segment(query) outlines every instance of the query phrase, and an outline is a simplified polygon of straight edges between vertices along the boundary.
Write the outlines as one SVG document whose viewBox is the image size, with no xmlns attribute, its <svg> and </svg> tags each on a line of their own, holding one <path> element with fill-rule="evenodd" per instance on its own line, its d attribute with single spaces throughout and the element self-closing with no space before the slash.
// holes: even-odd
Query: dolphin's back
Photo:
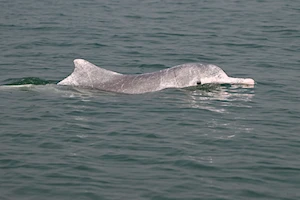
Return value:
<svg viewBox="0 0 300 200">
<path fill-rule="evenodd" d="M 100 89 L 100 90 L 131 94 L 142 93 L 160 90 L 169 87 L 175 87 L 174 78 L 174 73 L 169 73 L 168 70 L 163 70 L 155 72 L 143 74 L 133 75 L 126 75 L 122 74 L 112 71 L 101 68 L 85 60 L 81 59 L 74 59 L 75 70 L 67 77 L 58 83 L 58 85 L 63 85 L 76 86 L 88 88 Z"/>
</svg>

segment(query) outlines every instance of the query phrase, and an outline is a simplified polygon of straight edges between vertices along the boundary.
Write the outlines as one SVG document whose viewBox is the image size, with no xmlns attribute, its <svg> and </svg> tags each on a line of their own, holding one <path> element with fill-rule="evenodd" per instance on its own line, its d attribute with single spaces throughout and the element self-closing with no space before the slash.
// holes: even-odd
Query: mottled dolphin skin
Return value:
<svg viewBox="0 0 300 200">
<path fill-rule="evenodd" d="M 69 76 L 58 83 L 58 85 L 64 85 L 96 89 L 120 93 L 137 94 L 158 91 L 167 88 L 182 88 L 206 84 L 231 84 L 254 85 L 254 80 L 249 78 L 236 78 L 228 77 L 226 73 L 222 69 L 215 65 L 210 64 L 192 63 L 179 65 L 166 69 L 150 73 L 131 75 L 122 74 L 101 68 L 83 59 L 74 59 L 75 70 Z"/>
</svg>

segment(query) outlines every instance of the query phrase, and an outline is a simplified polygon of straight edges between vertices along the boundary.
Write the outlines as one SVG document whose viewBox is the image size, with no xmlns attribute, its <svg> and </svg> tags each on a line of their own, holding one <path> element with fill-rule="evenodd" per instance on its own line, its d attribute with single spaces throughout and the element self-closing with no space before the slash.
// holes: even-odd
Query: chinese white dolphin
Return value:
<svg viewBox="0 0 300 200">
<path fill-rule="evenodd" d="M 83 59 L 74 59 L 75 70 L 67 77 L 56 84 L 63 85 L 95 89 L 112 92 L 132 94 L 137 94 L 158 91 L 167 88 L 182 88 L 206 84 L 229 84 L 250 85 L 254 85 L 255 81 L 250 78 L 233 78 L 228 76 L 220 67 L 211 64 L 191 63 L 180 65 L 154 72 L 148 73 L 131 75 L 123 74 L 101 68 Z"/>
</svg>

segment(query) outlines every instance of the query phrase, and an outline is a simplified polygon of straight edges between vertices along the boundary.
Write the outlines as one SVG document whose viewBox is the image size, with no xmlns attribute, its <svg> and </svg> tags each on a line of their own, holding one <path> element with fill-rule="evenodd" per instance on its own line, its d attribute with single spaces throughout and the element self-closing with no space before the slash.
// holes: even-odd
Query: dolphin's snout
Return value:
<svg viewBox="0 0 300 200">
<path fill-rule="evenodd" d="M 255 83 L 255 81 L 254 80 L 250 78 L 246 78 L 244 81 L 244 84 L 250 85 L 254 85 Z"/>
</svg>

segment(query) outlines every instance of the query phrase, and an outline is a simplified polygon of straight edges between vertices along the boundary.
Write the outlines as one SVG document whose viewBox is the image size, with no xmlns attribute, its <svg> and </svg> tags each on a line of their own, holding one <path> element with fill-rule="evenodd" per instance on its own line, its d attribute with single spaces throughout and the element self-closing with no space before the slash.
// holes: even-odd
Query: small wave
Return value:
<svg viewBox="0 0 300 200">
<path fill-rule="evenodd" d="M 5 80 L 3 85 L 10 86 L 14 86 L 31 85 L 41 85 L 54 84 L 58 83 L 56 82 L 58 81 L 50 80 L 41 79 L 37 77 L 24 77 L 22 78 L 13 78 Z"/>
</svg>

